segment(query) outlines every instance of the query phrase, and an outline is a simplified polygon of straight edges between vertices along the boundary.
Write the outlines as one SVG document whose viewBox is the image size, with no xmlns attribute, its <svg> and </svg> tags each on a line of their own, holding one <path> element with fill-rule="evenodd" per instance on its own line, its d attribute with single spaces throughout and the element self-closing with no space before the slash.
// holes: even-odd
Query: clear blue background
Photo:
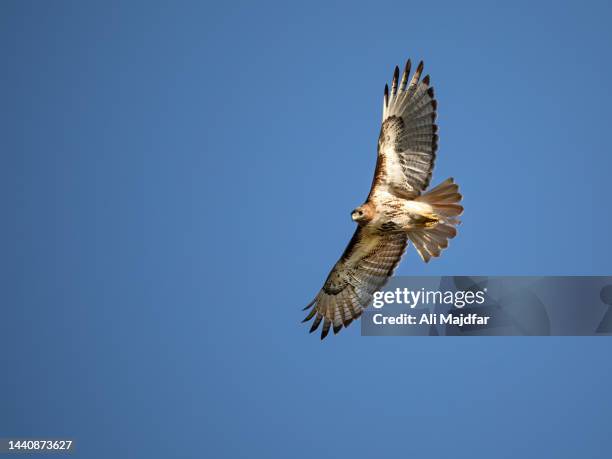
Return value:
<svg viewBox="0 0 612 459">
<path fill-rule="evenodd" d="M 0 184 L 2 219 L 0 350 L 0 436 L 75 437 L 80 458 L 126 457 L 454 457 L 610 457 L 612 360 L 608 338 L 456 339 L 361 338 L 357 325 L 322 343 L 298 321 L 354 230 L 348 213 L 366 197 L 373 171 L 383 89 L 397 63 L 424 58 L 439 100 L 440 147 L 434 183 L 454 175 L 465 196 L 464 224 L 449 250 L 426 267 L 410 249 L 396 273 L 404 275 L 473 274 L 611 274 L 610 139 L 612 11 L 607 2 L 512 2 L 512 6 L 464 2 L 274 3 L 268 2 L 0 2 L 1 91 Z"/>
</svg>

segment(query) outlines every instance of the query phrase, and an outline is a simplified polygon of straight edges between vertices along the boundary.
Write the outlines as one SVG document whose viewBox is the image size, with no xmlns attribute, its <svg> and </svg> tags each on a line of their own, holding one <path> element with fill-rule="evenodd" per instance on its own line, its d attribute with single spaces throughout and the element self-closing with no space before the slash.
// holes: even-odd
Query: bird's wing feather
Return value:
<svg viewBox="0 0 612 459">
<path fill-rule="evenodd" d="M 385 86 L 383 109 L 383 120 L 378 143 L 378 158 L 370 195 L 370 198 L 379 191 L 384 191 L 406 199 L 413 199 L 429 186 L 436 154 L 438 137 L 435 121 L 437 105 L 433 89 L 429 83 L 429 75 L 420 80 L 423 69 L 422 61 L 418 66 L 409 83 L 410 61 L 407 61 L 401 82 L 399 82 L 399 70 L 396 66 L 390 94 L 387 86 Z"/>
<path fill-rule="evenodd" d="M 314 332 L 323 321 L 321 339 L 325 338 L 332 326 L 335 334 L 343 327 L 347 327 L 354 319 L 358 318 L 371 301 L 374 293 L 381 288 L 392 274 L 406 248 L 407 242 L 406 235 L 397 233 L 381 234 L 371 234 L 364 231 L 363 227 L 359 226 L 341 257 L 331 271 L 323 287 L 316 297 L 305 309 L 313 308 L 304 320 L 304 323 L 314 318 L 310 332 Z"/>
</svg>

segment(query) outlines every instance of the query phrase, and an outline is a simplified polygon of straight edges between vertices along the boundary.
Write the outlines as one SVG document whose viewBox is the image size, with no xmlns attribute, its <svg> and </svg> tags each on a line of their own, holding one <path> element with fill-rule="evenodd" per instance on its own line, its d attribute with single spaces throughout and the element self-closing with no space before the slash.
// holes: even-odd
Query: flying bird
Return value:
<svg viewBox="0 0 612 459">
<path fill-rule="evenodd" d="M 437 127 L 435 123 L 437 104 L 428 74 L 422 80 L 423 62 L 419 63 L 410 80 L 411 63 L 408 59 L 400 81 L 399 68 L 395 67 L 391 89 L 386 84 L 384 90 L 382 124 L 378 141 L 377 162 L 369 195 L 364 203 L 352 211 L 351 217 L 357 224 L 356 230 L 344 252 L 329 274 L 322 288 L 315 298 L 304 310 L 312 308 L 303 322 L 307 322 L 314 318 L 310 331 L 314 332 L 322 322 L 321 340 L 327 336 L 332 326 L 335 334 L 359 317 L 372 300 L 373 294 L 384 286 L 398 264 L 410 241 L 422 259 L 427 263 L 433 257 L 438 257 L 455 235 L 463 207 L 459 204 L 462 198 L 452 177 L 426 192 L 431 180 L 438 142 Z"/>
</svg>

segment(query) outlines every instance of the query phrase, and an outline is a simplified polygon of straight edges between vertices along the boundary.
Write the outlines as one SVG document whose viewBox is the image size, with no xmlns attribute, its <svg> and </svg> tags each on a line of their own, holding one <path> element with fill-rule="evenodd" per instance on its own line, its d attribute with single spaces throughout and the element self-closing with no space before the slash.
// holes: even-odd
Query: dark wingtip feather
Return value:
<svg viewBox="0 0 612 459">
<path fill-rule="evenodd" d="M 302 311 L 305 311 L 312 307 L 316 301 L 316 297 L 314 300 L 310 302 L 307 306 L 302 309 Z"/>
<path fill-rule="evenodd" d="M 405 65 L 405 69 L 404 70 L 406 74 L 407 75 L 408 75 L 411 69 L 411 61 L 412 60 L 408 59 Z"/>
<path fill-rule="evenodd" d="M 302 321 L 302 323 L 304 323 L 312 319 L 316 313 L 317 312 L 316 308 L 313 308 L 310 312 Z"/>
<path fill-rule="evenodd" d="M 432 100 L 431 103 L 431 107 L 432 105 L 433 110 L 437 110 L 437 102 L 436 100 Z"/>
<path fill-rule="evenodd" d="M 427 95 L 428 94 L 430 98 L 434 98 L 434 89 L 433 87 L 429 87 L 427 91 Z"/>
<path fill-rule="evenodd" d="M 392 83 L 391 92 L 391 96 L 392 98 L 396 96 L 398 88 L 399 73 L 399 69 L 396 65 L 394 72 Z"/>
<path fill-rule="evenodd" d="M 389 93 L 389 89 L 387 84 L 385 84 L 384 95 L 384 101 L 386 107 L 388 104 Z"/>
<path fill-rule="evenodd" d="M 421 60 L 418 65 L 417 68 L 416 73 L 420 74 L 421 73 L 422 73 L 424 66 L 424 62 Z"/>
<path fill-rule="evenodd" d="M 410 59 L 408 59 L 405 65 L 405 66 L 399 90 L 404 91 L 405 90 L 408 79 L 409 73 L 410 73 L 411 63 Z"/>
<path fill-rule="evenodd" d="M 309 329 L 309 333 L 313 333 L 319 326 L 322 320 L 322 315 L 318 314 L 315 319 L 310 330 Z"/>
<path fill-rule="evenodd" d="M 333 331 L 335 335 L 336 334 L 342 329 L 343 325 L 341 324 L 337 325 L 338 326 L 334 325 L 333 327 Z"/>
<path fill-rule="evenodd" d="M 321 340 L 323 340 L 328 334 L 331 326 L 331 322 L 327 319 L 324 320 L 326 321 L 324 321 L 321 333 Z"/>
<path fill-rule="evenodd" d="M 424 80 L 422 80 L 425 85 L 429 86 L 430 82 L 430 77 L 431 76 L 427 75 L 422 79 Z"/>
</svg>

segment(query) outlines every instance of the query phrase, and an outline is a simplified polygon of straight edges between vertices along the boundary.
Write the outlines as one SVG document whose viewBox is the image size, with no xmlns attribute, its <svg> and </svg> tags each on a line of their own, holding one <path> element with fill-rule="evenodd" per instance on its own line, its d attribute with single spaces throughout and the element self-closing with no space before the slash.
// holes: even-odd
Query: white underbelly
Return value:
<svg viewBox="0 0 612 459">
<path fill-rule="evenodd" d="M 396 200 L 392 202 L 388 202 L 388 205 L 382 206 L 379 213 L 379 217 L 375 223 L 375 226 L 383 228 L 385 224 L 391 222 L 401 228 L 406 228 L 412 226 L 416 220 L 421 221 L 423 215 L 430 215 L 434 212 L 432 206 L 424 202 L 403 200 Z"/>
<path fill-rule="evenodd" d="M 403 201 L 403 208 L 407 213 L 423 215 L 424 214 L 429 214 L 433 213 L 433 209 L 431 205 L 427 203 L 418 201 Z"/>
</svg>

